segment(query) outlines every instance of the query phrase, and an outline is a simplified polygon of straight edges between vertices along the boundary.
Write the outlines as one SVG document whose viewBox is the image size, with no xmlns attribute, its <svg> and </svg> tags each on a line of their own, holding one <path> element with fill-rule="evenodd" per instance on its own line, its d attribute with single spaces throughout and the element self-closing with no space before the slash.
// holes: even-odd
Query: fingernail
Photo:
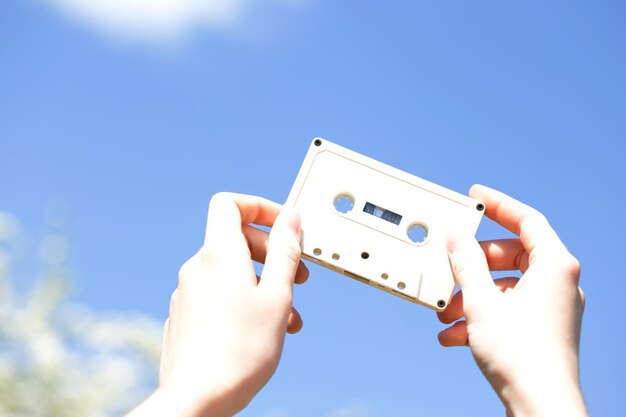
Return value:
<svg viewBox="0 0 626 417">
<path fill-rule="evenodd" d="M 446 246 L 448 253 L 453 253 L 456 248 L 458 244 L 459 239 L 458 234 L 453 232 L 454 231 L 447 231 L 445 236 L 446 240 Z"/>
<path fill-rule="evenodd" d="M 295 233 L 299 233 L 300 231 L 301 221 L 299 213 L 295 209 L 288 207 L 283 208 L 281 213 L 282 221 L 287 227 L 289 229 Z"/>
<path fill-rule="evenodd" d="M 448 253 L 454 253 L 463 242 L 469 239 L 474 237 L 466 231 L 462 230 L 447 230 L 446 233 L 446 245 Z"/>
</svg>

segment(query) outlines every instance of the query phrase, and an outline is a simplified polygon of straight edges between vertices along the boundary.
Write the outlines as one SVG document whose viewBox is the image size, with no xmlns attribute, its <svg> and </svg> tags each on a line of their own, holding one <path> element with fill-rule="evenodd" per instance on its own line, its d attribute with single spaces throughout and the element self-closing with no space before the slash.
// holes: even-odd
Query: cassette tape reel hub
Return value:
<svg viewBox="0 0 626 417">
<path fill-rule="evenodd" d="M 303 257 L 342 274 L 412 302 L 418 303 L 438 311 L 444 310 L 449 301 L 456 285 L 448 259 L 445 238 L 447 230 L 461 229 L 474 234 L 482 218 L 485 208 L 483 203 L 317 137 L 309 149 L 289 196 L 286 205 L 298 209 L 302 218 L 302 249 Z"/>
</svg>

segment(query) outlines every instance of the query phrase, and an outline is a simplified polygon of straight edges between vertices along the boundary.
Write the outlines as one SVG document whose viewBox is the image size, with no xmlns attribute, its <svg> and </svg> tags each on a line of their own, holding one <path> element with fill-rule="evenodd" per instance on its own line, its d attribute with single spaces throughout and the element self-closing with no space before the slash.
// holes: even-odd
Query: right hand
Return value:
<svg viewBox="0 0 626 417">
<path fill-rule="evenodd" d="M 585 297 L 579 287 L 580 266 L 578 260 L 570 254 L 544 216 L 534 209 L 495 190 L 476 185 L 470 191 L 470 196 L 485 203 L 487 216 L 519 237 L 478 243 L 471 235 L 448 235 L 448 252 L 453 271 L 461 288 L 445 311 L 438 314 L 440 320 L 447 324 L 457 321 L 438 335 L 442 346 L 469 346 L 477 364 L 505 405 L 508 415 L 523 416 L 556 415 L 587 416 L 580 388 L 578 371 L 580 331 Z M 492 280 L 489 270 L 521 270 L 523 277 Z"/>
</svg>

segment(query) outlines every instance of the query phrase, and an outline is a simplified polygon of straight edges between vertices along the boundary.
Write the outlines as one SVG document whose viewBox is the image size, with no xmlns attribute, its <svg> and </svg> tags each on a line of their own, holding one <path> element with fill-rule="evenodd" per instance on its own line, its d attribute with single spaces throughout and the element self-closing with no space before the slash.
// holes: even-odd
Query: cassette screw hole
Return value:
<svg viewBox="0 0 626 417">
<path fill-rule="evenodd" d="M 353 209 L 354 205 L 354 198 L 348 194 L 343 193 L 334 198 L 334 206 L 337 212 L 345 214 L 349 212 Z"/>
<path fill-rule="evenodd" d="M 322 142 L 320 139 L 316 139 L 314 142 L 314 145 L 317 146 L 321 146 Z"/>
<path fill-rule="evenodd" d="M 479 211 L 483 211 L 485 208 L 484 204 L 480 203 L 479 202 L 476 206 L 476 209 Z"/>
<path fill-rule="evenodd" d="M 338 260 L 340 259 L 340 255 L 338 253 L 334 253 L 332 256 L 333 261 L 334 260 Z"/>
<path fill-rule="evenodd" d="M 407 230 L 407 234 L 410 240 L 414 243 L 421 244 L 425 242 L 428 237 L 428 229 L 425 225 L 418 223 L 413 223 Z"/>
<path fill-rule="evenodd" d="M 315 248 L 313 251 L 314 255 L 319 256 L 322 254 L 322 250 L 318 248 Z"/>
<path fill-rule="evenodd" d="M 438 300 L 437 305 L 440 308 L 444 308 L 446 306 L 446 302 L 443 300 Z"/>
<path fill-rule="evenodd" d="M 397 286 L 400 290 L 404 290 L 406 288 L 406 284 L 403 282 L 398 282 Z"/>
<path fill-rule="evenodd" d="M 389 275 L 387 273 L 383 273 L 381 276 L 381 278 L 386 280 L 387 278 L 388 280 Z"/>
<path fill-rule="evenodd" d="M 361 255 L 362 259 L 368 259 L 370 255 L 369 254 L 368 252 L 362 252 Z"/>
</svg>

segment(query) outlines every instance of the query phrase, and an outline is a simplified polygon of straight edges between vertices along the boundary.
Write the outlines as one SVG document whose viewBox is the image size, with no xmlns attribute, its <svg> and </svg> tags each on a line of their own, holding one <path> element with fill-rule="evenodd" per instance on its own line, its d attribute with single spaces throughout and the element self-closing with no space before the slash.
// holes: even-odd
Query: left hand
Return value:
<svg viewBox="0 0 626 417">
<path fill-rule="evenodd" d="M 184 264 L 179 273 L 179 285 L 172 295 L 169 318 L 165 324 L 159 389 L 154 396 L 167 398 L 160 403 L 179 403 L 180 407 L 175 412 L 163 414 L 163 407 L 153 407 L 163 415 L 190 416 L 230 416 L 242 410 L 272 376 L 279 362 L 286 332 L 295 333 L 301 329 L 302 321 L 298 312 L 292 307 L 293 283 L 307 280 L 308 271 L 300 259 L 300 217 L 295 213 L 283 212 L 279 217 L 280 205 L 258 197 L 221 193 L 212 198 L 209 208 L 205 243 L 202 249 Z M 261 278 L 256 276 L 252 260 L 265 263 Z M 273 227 L 270 234 L 248 225 L 250 223 Z"/>
</svg>

